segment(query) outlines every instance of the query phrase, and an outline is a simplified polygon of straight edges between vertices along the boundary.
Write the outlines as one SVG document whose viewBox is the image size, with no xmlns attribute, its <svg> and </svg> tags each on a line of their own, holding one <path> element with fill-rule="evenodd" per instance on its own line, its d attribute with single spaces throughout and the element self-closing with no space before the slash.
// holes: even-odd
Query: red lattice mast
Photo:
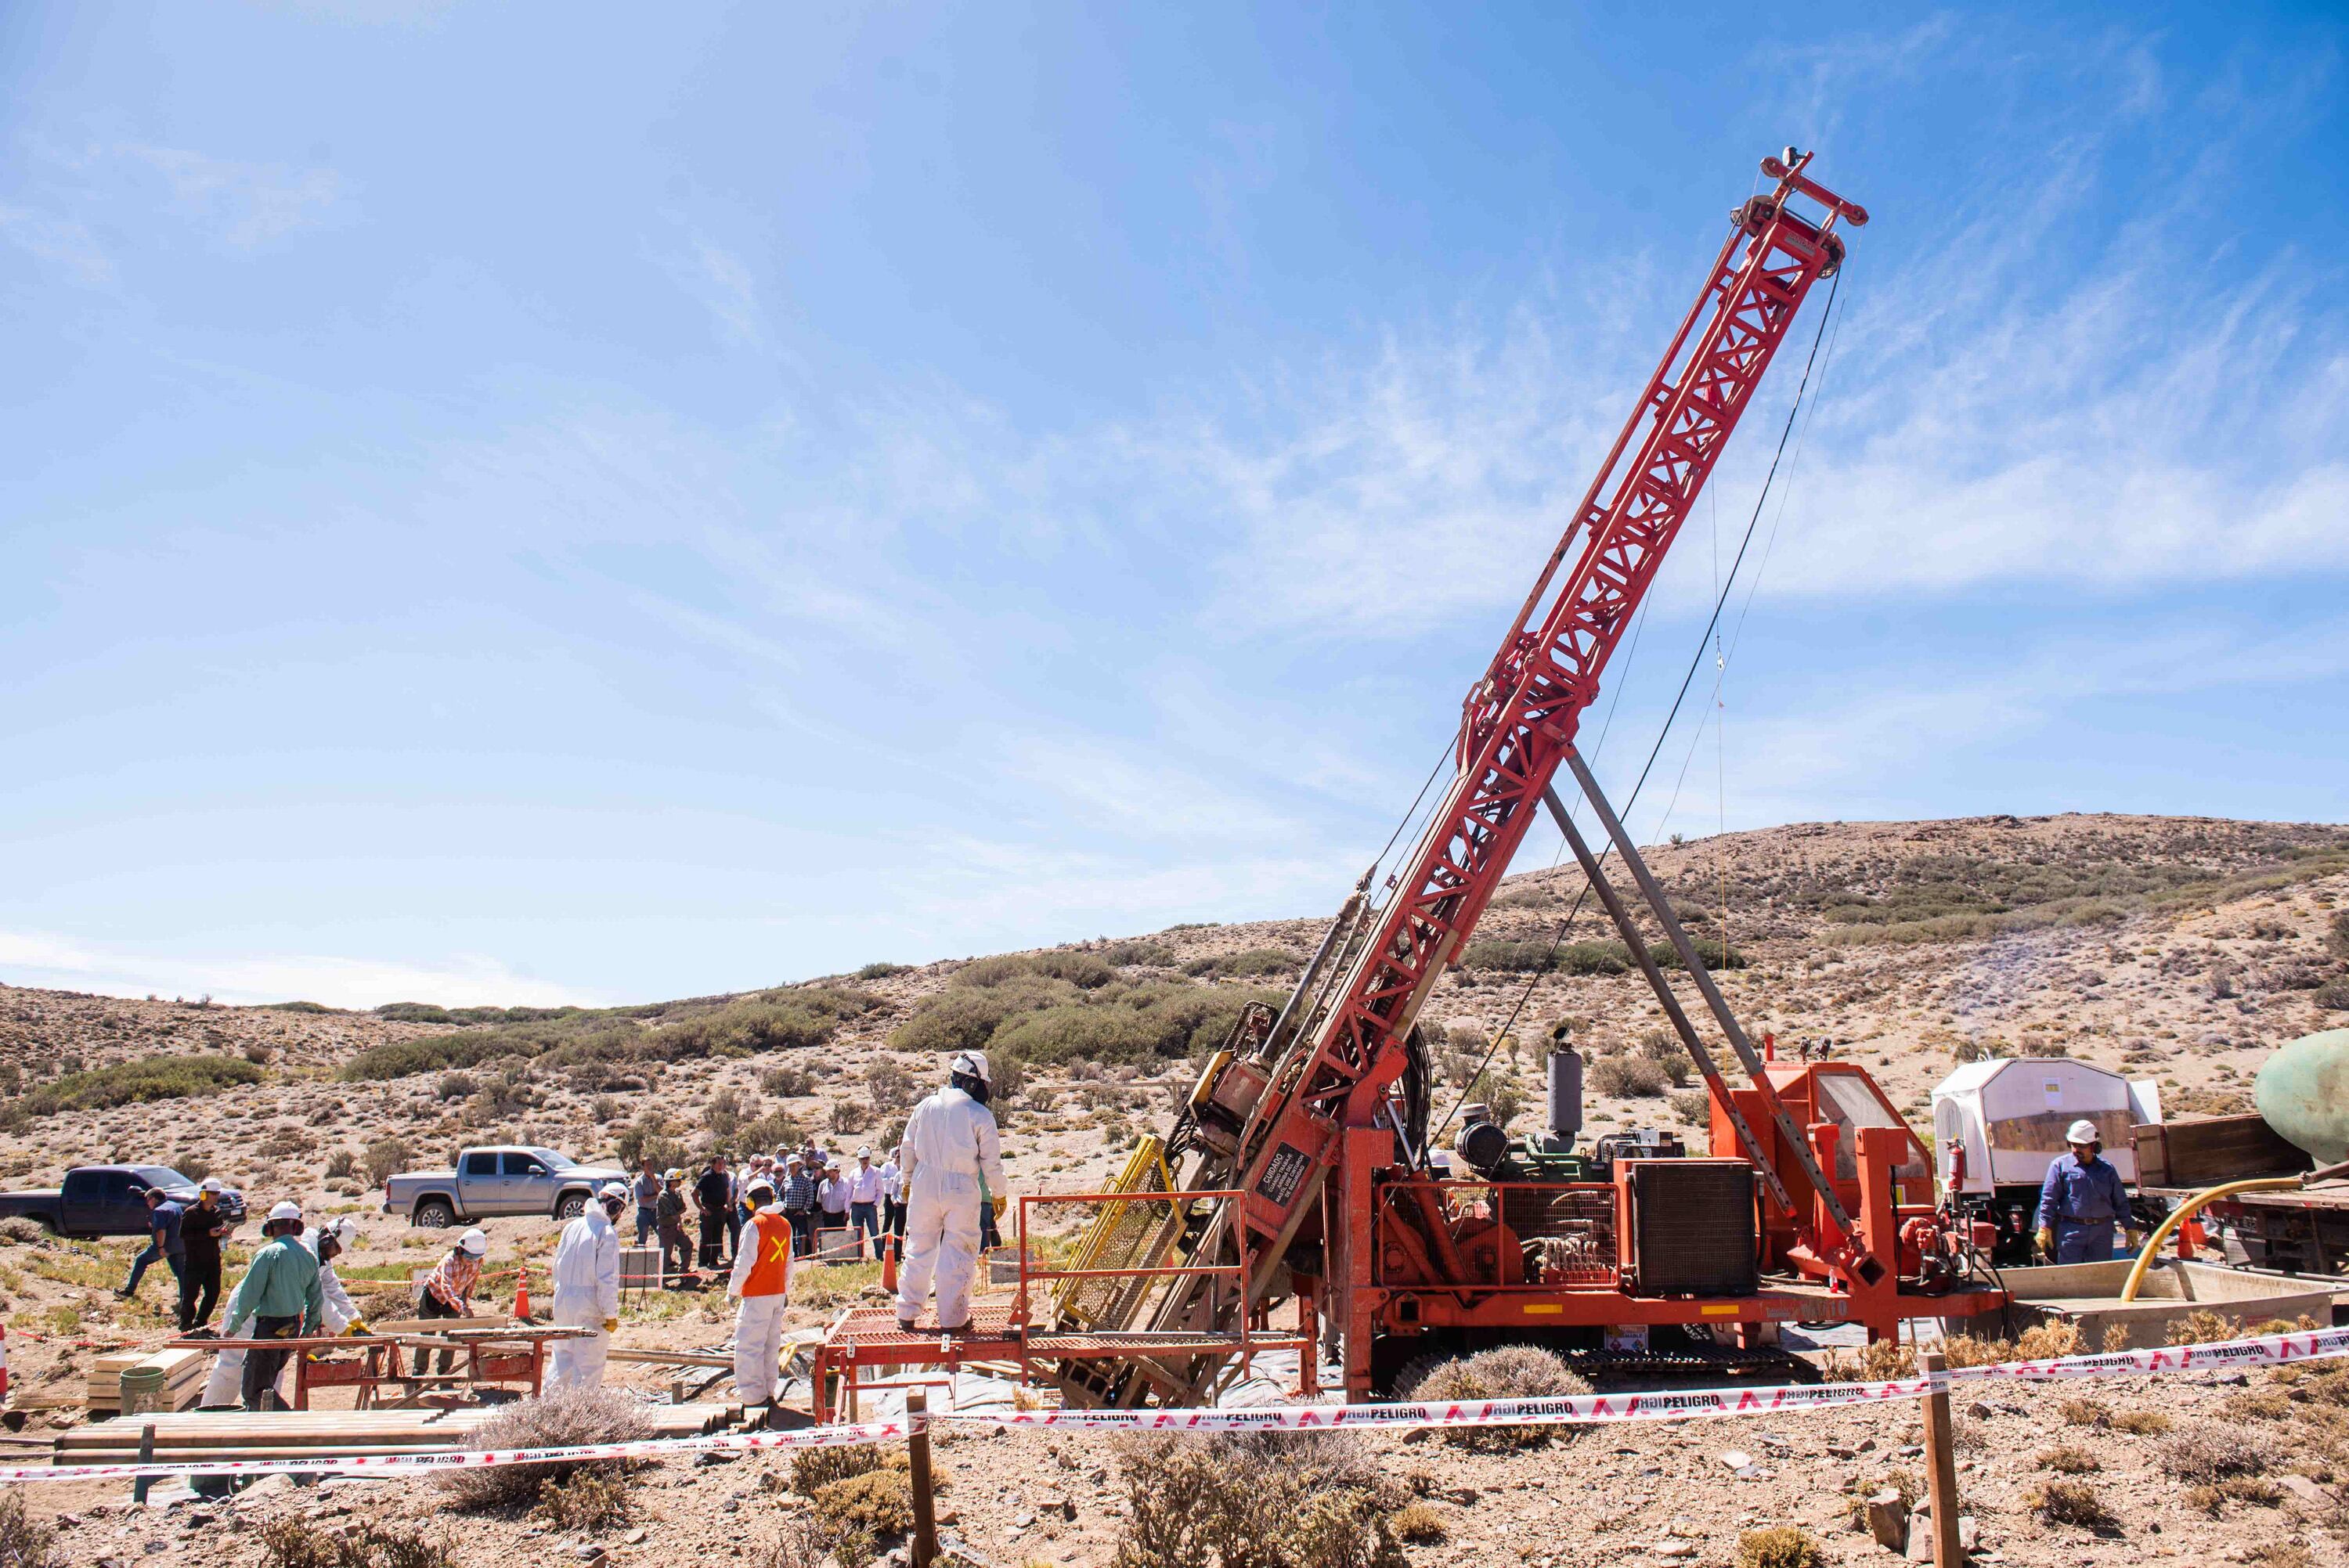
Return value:
<svg viewBox="0 0 2349 1568">
<path fill-rule="evenodd" d="M 1740 205 L 1710 275 L 1486 673 L 1467 696 L 1458 746 L 1460 769 L 1414 851 L 1390 884 L 1396 890 L 1315 1031 L 1309 1054 L 1260 1100 L 1242 1140 L 1247 1223 L 1273 1257 L 1303 1226 L 1341 1126 L 1368 1126 L 1405 1063 L 1397 1041 L 1409 1031 L 1427 994 L 1475 929 L 1566 756 L 1611 655 L 1813 284 L 1836 271 L 1844 253 L 1836 224 L 1864 225 L 1866 211 L 1805 178 L 1811 154 L 1762 161 L 1776 189 Z M 1813 217 L 1791 210 L 1798 195 L 1822 209 Z"/>
</svg>

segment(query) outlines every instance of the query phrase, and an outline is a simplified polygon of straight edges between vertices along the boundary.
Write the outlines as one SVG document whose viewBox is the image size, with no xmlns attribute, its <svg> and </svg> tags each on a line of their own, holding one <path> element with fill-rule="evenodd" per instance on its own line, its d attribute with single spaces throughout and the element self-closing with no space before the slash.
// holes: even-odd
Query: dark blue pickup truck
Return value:
<svg viewBox="0 0 2349 1568">
<path fill-rule="evenodd" d="M 150 1187 L 160 1188 L 170 1200 L 192 1208 L 197 1200 L 197 1182 L 163 1166 L 119 1164 L 75 1168 L 67 1172 L 60 1189 L 0 1192 L 0 1219 L 18 1217 L 35 1220 L 57 1235 L 78 1238 L 144 1234 L 151 1228 L 144 1193 Z M 219 1195 L 218 1204 L 233 1227 L 246 1216 L 242 1193 L 231 1188 Z"/>
</svg>

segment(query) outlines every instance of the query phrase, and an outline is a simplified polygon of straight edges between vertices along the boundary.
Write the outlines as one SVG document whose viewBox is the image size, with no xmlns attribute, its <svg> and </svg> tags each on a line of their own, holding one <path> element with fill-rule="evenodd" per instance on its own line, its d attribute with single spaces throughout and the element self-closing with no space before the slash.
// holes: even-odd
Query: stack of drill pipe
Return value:
<svg viewBox="0 0 2349 1568">
<path fill-rule="evenodd" d="M 153 1463 L 357 1457 L 449 1451 L 467 1447 L 475 1430 L 497 1416 L 501 1406 L 473 1408 L 343 1411 L 204 1411 L 127 1418 L 74 1429 L 57 1437 L 54 1461 L 61 1466 L 124 1463 L 139 1460 L 142 1430 L 151 1425 L 155 1434 Z M 719 1403 L 643 1407 L 645 1437 L 655 1439 L 697 1436 L 717 1429 L 732 1417 L 731 1408 Z"/>
</svg>

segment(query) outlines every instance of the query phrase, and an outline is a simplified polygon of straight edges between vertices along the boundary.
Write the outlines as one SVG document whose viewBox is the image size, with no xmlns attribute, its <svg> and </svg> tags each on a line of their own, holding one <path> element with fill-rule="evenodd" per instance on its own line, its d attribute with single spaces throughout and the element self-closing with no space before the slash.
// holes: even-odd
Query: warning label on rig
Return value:
<svg viewBox="0 0 2349 1568">
<path fill-rule="evenodd" d="M 1305 1151 L 1283 1142 L 1276 1150 L 1256 1190 L 1259 1195 L 1275 1203 L 1286 1205 L 1293 1198 L 1310 1163 L 1310 1158 Z"/>
</svg>

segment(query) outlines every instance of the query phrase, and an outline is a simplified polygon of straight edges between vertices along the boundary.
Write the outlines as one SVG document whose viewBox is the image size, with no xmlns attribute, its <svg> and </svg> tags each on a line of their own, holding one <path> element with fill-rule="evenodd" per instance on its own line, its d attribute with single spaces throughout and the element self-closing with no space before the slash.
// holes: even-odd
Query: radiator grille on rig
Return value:
<svg viewBox="0 0 2349 1568">
<path fill-rule="evenodd" d="M 1754 1166 L 1742 1160 L 1670 1159 L 1628 1161 L 1634 1264 L 1640 1295 L 1728 1296 L 1753 1295 L 1759 1286 Z"/>
</svg>

